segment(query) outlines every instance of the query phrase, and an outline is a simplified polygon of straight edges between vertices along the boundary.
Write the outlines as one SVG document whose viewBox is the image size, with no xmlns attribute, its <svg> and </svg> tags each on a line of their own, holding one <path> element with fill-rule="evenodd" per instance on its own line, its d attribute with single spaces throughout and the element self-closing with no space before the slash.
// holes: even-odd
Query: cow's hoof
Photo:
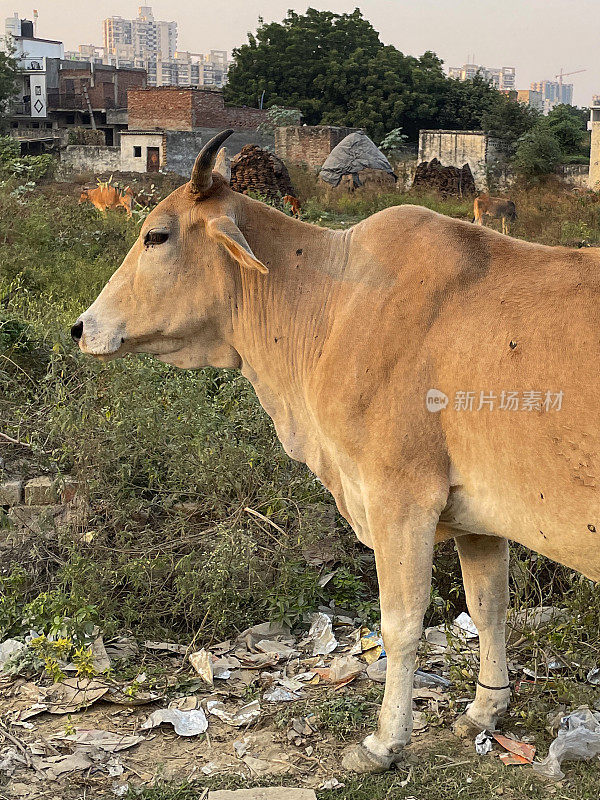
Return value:
<svg viewBox="0 0 600 800">
<path fill-rule="evenodd" d="M 342 760 L 342 765 L 345 770 L 361 773 L 379 773 L 387 771 L 394 764 L 401 760 L 402 754 L 379 755 L 372 752 L 362 743 L 358 743 L 345 749 Z"/>
<path fill-rule="evenodd" d="M 452 726 L 453 733 L 461 738 L 468 739 L 473 739 L 486 728 L 478 723 L 470 717 L 467 713 L 464 713 L 456 719 Z"/>
</svg>

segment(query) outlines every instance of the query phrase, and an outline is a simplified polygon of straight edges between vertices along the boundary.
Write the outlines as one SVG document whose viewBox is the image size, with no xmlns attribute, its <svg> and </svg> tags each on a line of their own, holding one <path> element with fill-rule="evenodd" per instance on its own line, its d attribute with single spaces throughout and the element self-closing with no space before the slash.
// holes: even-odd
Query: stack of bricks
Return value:
<svg viewBox="0 0 600 800">
<path fill-rule="evenodd" d="M 475 182 L 469 165 L 466 163 L 460 168 L 453 166 L 443 166 L 438 159 L 434 158 L 429 162 L 423 162 L 418 165 L 416 170 L 412 188 L 420 188 L 438 190 L 442 195 L 473 196 L 476 192 Z"/>
<path fill-rule="evenodd" d="M 61 522 L 73 522 L 73 512 L 77 505 L 76 499 L 77 485 L 71 478 L 64 478 L 60 481 L 50 476 L 40 476 L 25 481 L 16 478 L 0 481 L 0 509 L 7 517 L 11 527 L 24 534 L 31 533 L 49 533 Z"/>
<path fill-rule="evenodd" d="M 231 188 L 241 193 L 250 193 L 267 197 L 271 201 L 280 202 L 282 197 L 286 195 L 296 196 L 287 169 L 281 160 L 272 154 L 256 145 L 245 145 L 237 155 L 231 160 Z"/>
</svg>

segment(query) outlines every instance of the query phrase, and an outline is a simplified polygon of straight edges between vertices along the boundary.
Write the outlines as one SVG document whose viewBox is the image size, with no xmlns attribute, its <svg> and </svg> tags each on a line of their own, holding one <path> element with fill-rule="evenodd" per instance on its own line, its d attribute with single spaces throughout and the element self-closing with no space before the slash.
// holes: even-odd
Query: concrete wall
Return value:
<svg viewBox="0 0 600 800">
<path fill-rule="evenodd" d="M 184 177 L 189 177 L 196 158 L 203 145 L 219 132 L 222 128 L 202 128 L 195 131 L 131 131 L 121 133 L 121 147 L 70 145 L 61 153 L 61 173 L 66 176 L 75 172 L 91 171 L 95 172 L 116 171 L 145 173 L 147 169 L 147 147 L 160 147 L 160 170 L 173 172 Z M 229 156 L 235 156 L 245 144 L 257 144 L 262 147 L 273 146 L 273 136 L 252 131 L 238 130 L 226 141 Z M 134 147 L 141 147 L 140 156 L 134 156 Z"/>
<path fill-rule="evenodd" d="M 241 151 L 243 146 L 247 144 L 256 144 L 261 147 L 268 147 L 272 149 L 274 144 L 274 137 L 270 134 L 265 134 L 250 130 L 235 130 L 233 134 L 227 139 L 224 145 L 227 149 L 228 155 L 232 157 Z M 223 129 L 216 127 L 200 127 L 197 132 L 202 136 L 202 146 Z"/>
<path fill-rule="evenodd" d="M 158 129 L 191 131 L 202 127 L 222 129 L 228 127 L 249 130 L 255 130 L 261 122 L 266 121 L 266 111 L 255 108 L 226 106 L 221 91 L 186 87 L 162 86 L 143 89 L 130 89 L 128 95 L 129 129 L 149 130 Z"/>
<path fill-rule="evenodd" d="M 183 177 L 189 176 L 197 156 L 203 145 L 223 129 L 220 128 L 201 128 L 194 131 L 167 131 L 154 133 L 150 132 L 128 132 L 121 135 L 121 171 L 145 172 L 147 161 L 147 147 L 161 147 L 160 170 L 173 172 Z M 237 154 L 245 144 L 255 143 L 263 147 L 273 145 L 273 137 L 255 132 L 255 131 L 235 131 L 226 143 L 229 156 Z M 134 157 L 133 152 L 134 145 L 142 148 L 141 157 Z"/>
<path fill-rule="evenodd" d="M 397 177 L 396 188 L 400 191 L 408 191 L 412 186 L 418 162 L 416 156 L 396 162 L 392 162 L 392 166 Z"/>
<path fill-rule="evenodd" d="M 557 173 L 566 184 L 573 186 L 588 187 L 590 171 L 589 166 L 584 164 L 575 164 L 571 165 L 563 165 L 557 168 Z"/>
<path fill-rule="evenodd" d="M 590 157 L 589 180 L 589 188 L 595 191 L 600 190 L 600 108 L 592 108 L 592 119 L 589 128 L 591 128 L 591 146 Z"/>
<path fill-rule="evenodd" d="M 419 138 L 419 150 L 418 159 L 419 163 L 437 158 L 444 166 L 454 166 L 459 168 L 468 163 L 472 173 L 478 190 L 488 190 L 488 179 L 492 173 L 497 183 L 502 184 L 506 179 L 504 166 L 506 146 L 501 140 L 491 138 L 481 131 L 421 130 Z"/>
<path fill-rule="evenodd" d="M 190 175 L 196 158 L 203 145 L 207 140 L 208 137 L 199 132 L 171 131 L 165 132 L 165 148 L 166 152 L 165 167 L 166 170 L 177 174 L 186 177 Z"/>
<path fill-rule="evenodd" d="M 60 171 L 64 174 L 90 171 L 97 173 L 108 171 L 119 171 L 121 167 L 121 152 L 119 147 L 114 147 L 83 145 L 69 145 L 61 152 L 60 165 Z"/>
<path fill-rule="evenodd" d="M 316 170 L 320 169 L 332 149 L 348 135 L 358 129 L 354 128 L 330 126 L 284 126 L 276 129 L 275 134 L 275 153 L 283 160 L 292 164 L 305 165 Z"/>
</svg>

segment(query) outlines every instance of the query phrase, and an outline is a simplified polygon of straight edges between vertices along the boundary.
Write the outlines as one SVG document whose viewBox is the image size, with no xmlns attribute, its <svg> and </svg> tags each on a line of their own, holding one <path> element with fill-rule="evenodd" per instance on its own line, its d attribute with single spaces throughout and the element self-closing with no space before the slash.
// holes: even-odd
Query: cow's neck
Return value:
<svg viewBox="0 0 600 800">
<path fill-rule="evenodd" d="M 311 383 L 330 329 L 335 299 L 346 262 L 350 236 L 349 232 L 333 231 L 298 222 L 262 204 L 245 202 L 238 222 L 255 254 L 270 270 L 266 276 L 253 271 L 242 270 L 234 327 L 235 347 L 241 357 L 243 374 L 251 381 L 261 403 L 274 422 L 279 437 L 286 450 L 292 457 L 310 464 L 320 457 L 316 451 L 314 410 L 311 406 Z"/>
</svg>

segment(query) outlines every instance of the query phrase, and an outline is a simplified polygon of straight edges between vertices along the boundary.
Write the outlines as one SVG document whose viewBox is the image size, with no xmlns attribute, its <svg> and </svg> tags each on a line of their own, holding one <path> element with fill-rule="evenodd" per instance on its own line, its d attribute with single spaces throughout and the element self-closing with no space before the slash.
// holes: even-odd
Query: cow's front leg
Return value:
<svg viewBox="0 0 600 800">
<path fill-rule="evenodd" d="M 467 604 L 471 616 L 479 632 L 480 650 L 480 668 L 475 700 L 454 724 L 454 730 L 458 735 L 471 737 L 484 729 L 494 730 L 498 719 L 507 709 L 510 697 L 506 653 L 505 627 L 509 595 L 508 580 L 509 555 L 508 542 L 504 539 L 481 535 L 466 535 L 455 538 L 460 559 Z"/>
<path fill-rule="evenodd" d="M 359 772 L 379 772 L 387 769 L 401 758 L 401 751 L 409 741 L 412 729 L 412 692 L 417 648 L 422 631 L 423 616 L 429 603 L 434 539 L 440 511 L 413 504 L 394 515 L 388 506 L 379 509 L 368 517 L 375 553 L 380 595 L 382 635 L 387 656 L 386 684 L 377 730 L 362 742 L 347 749 L 344 755 L 343 766 L 347 769 Z"/>
</svg>

